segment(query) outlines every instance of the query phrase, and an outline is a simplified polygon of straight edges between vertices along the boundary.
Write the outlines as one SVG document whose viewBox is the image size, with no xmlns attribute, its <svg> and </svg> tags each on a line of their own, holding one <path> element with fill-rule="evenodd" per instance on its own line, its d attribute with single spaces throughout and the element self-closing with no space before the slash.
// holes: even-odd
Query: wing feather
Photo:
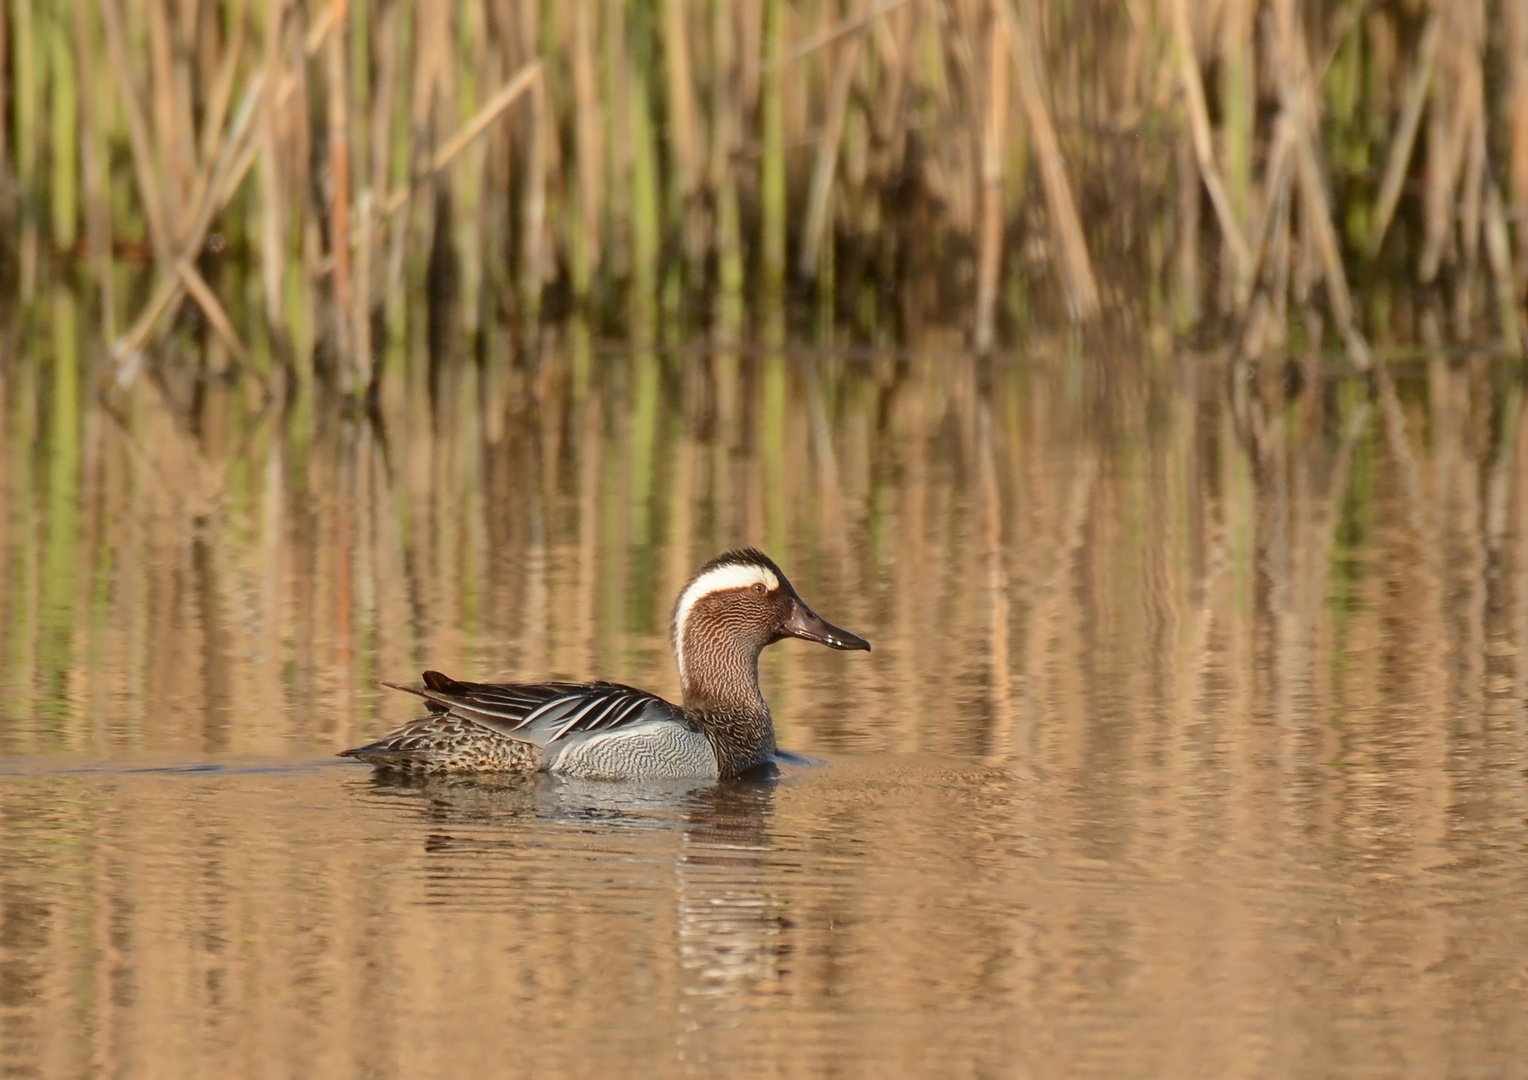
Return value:
<svg viewBox="0 0 1528 1080">
<path fill-rule="evenodd" d="M 609 713 L 599 721 L 598 725 L 591 725 L 591 730 L 596 726 L 608 728 L 617 728 L 636 712 L 642 709 L 646 703 L 641 698 L 633 697 L 628 701 L 617 701 L 613 709 L 613 715 Z"/>
<path fill-rule="evenodd" d="M 683 721 L 683 710 L 658 696 L 630 686 L 607 682 L 583 684 L 558 682 L 515 684 L 483 684 L 454 680 L 438 672 L 426 671 L 423 687 L 387 683 L 383 684 L 423 697 L 432 710 L 448 712 L 542 747 L 579 732 L 610 731 L 656 719 Z"/>
<path fill-rule="evenodd" d="M 598 726 L 598 719 L 588 719 L 593 715 L 597 717 L 597 711 L 607 708 L 612 695 L 604 694 L 594 696 L 570 710 L 571 714 L 551 736 L 549 741 L 556 741 L 583 724 L 586 731 Z"/>
</svg>

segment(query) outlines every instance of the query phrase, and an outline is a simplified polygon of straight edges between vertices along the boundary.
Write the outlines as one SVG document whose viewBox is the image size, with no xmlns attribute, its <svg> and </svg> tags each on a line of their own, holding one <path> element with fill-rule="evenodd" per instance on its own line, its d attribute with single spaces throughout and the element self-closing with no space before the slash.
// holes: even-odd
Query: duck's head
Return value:
<svg viewBox="0 0 1528 1080">
<path fill-rule="evenodd" d="M 730 700 L 746 693 L 757 697 L 757 659 L 763 648 L 785 637 L 797 637 L 842 650 L 871 650 L 870 642 L 821 618 L 800 598 L 785 575 L 771 559 L 754 548 L 726 552 L 702 566 L 680 594 L 673 613 L 672 640 L 686 699 Z"/>
</svg>

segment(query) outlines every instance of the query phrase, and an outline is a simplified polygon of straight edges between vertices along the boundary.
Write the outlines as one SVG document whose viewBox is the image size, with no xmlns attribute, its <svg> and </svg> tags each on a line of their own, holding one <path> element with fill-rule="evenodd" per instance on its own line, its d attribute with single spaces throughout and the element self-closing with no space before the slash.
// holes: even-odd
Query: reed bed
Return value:
<svg viewBox="0 0 1528 1080">
<path fill-rule="evenodd" d="M 89 289 L 119 377 L 192 349 L 198 367 L 327 380 L 351 394 L 406 380 L 420 341 L 435 360 L 500 354 L 500 334 L 521 342 L 572 316 L 596 333 L 644 339 L 912 338 L 926 325 L 958 327 L 983 351 L 1043 320 L 1124 321 L 1231 340 L 1250 356 L 1340 344 L 1364 368 L 1376 344 L 1455 339 L 1520 352 L 1528 274 L 1528 8 L 1519 0 L 1344 0 L 1299 4 L 1291 0 L 679 0 L 570 3 L 240 0 L 12 0 L 0 31 L 0 235 L 21 304 L 31 305 L 43 274 L 74 273 Z"/>
</svg>

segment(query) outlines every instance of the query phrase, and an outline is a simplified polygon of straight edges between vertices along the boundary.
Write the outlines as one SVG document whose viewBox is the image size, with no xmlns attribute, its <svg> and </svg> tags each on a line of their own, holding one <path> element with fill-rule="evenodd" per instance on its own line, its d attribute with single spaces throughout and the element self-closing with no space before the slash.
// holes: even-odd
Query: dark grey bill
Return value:
<svg viewBox="0 0 1528 1080">
<path fill-rule="evenodd" d="M 871 651 L 871 644 L 862 637 L 826 622 L 797 598 L 791 614 L 782 627 L 782 633 L 810 641 L 821 643 L 836 649 Z"/>
</svg>

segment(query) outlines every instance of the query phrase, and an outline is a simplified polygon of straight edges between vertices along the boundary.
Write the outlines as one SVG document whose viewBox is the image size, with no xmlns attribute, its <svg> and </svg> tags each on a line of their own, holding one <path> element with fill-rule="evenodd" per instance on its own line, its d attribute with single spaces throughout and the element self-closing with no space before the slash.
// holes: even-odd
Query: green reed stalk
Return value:
<svg viewBox="0 0 1528 1080">
<path fill-rule="evenodd" d="M 600 256 L 610 277 L 617 279 L 633 274 L 631 248 L 631 204 L 632 124 L 629 110 L 633 107 L 633 94 L 626 51 L 626 17 L 624 0 L 605 0 L 599 28 L 600 84 L 606 107 L 601 111 L 606 121 L 603 143 L 608 153 L 606 161 L 608 179 L 603 186 L 604 226 L 601 231 L 605 239 Z"/>
<path fill-rule="evenodd" d="M 372 173 L 368 166 L 373 160 L 372 133 L 365 119 L 369 116 L 372 102 L 372 62 L 373 22 L 372 5 L 364 0 L 351 0 L 347 7 L 348 19 L 348 53 L 347 62 L 350 79 L 349 91 L 353 110 L 353 122 L 350 133 L 353 160 L 355 164 L 354 174 L 360 183 L 368 183 Z"/>
<path fill-rule="evenodd" d="M 778 353 L 771 353 L 762 363 L 762 454 L 763 474 L 760 485 L 764 502 L 764 527 L 765 541 L 769 550 L 785 550 L 788 533 L 787 492 L 792 486 L 788 473 L 787 443 L 789 416 L 786 359 Z"/>
<path fill-rule="evenodd" d="M 720 0 L 713 0 L 710 11 L 711 77 L 711 113 L 709 179 L 715 199 L 712 245 L 716 256 L 718 294 L 712 302 L 712 334 L 718 341 L 734 341 L 741 329 L 745 272 L 737 174 L 733 156 L 741 127 L 740 111 L 744 106 L 740 72 L 737 63 L 733 8 Z"/>
<path fill-rule="evenodd" d="M 13 103 L 11 26 L 9 16 L 9 9 L 0 8 L 0 179 L 14 175 L 11 160 L 15 148 L 12 143 L 12 107 Z M 14 189 L 0 193 L 0 224 L 11 226 L 14 208 Z"/>
<path fill-rule="evenodd" d="M 32 0 L 12 0 L 13 49 L 12 53 L 16 180 L 20 198 L 20 236 L 19 241 L 20 283 L 23 302 L 30 299 L 36 284 L 37 252 L 36 176 L 39 152 L 38 111 L 41 93 L 39 85 L 44 73 L 39 67 L 45 56 L 40 49 Z"/>
<path fill-rule="evenodd" d="M 356 376 L 356 367 L 349 315 L 351 311 L 351 186 L 350 113 L 344 42 L 332 31 L 323 47 L 324 98 L 326 106 L 329 194 L 328 218 L 330 223 L 328 253 L 333 301 L 329 327 L 338 351 L 342 385 L 349 391 Z"/>
<path fill-rule="evenodd" d="M 75 66 L 74 55 L 60 11 L 48 20 L 47 37 L 49 45 L 50 177 L 51 232 L 54 244 L 61 249 L 72 249 L 77 240 L 79 175 L 79 82 Z"/>
<path fill-rule="evenodd" d="M 713 326 L 720 341 L 735 341 L 743 323 L 745 275 L 737 184 L 730 172 L 724 177 L 718 197 L 717 222 L 718 296 L 715 303 Z"/>
<path fill-rule="evenodd" d="M 484 272 L 483 153 L 481 141 L 466 148 L 451 172 L 453 195 L 453 234 L 460 277 L 458 302 L 461 306 L 462 326 L 471 334 L 479 328 L 479 310 Z M 487 87 L 479 75 L 479 56 L 473 55 L 484 39 L 481 6 L 468 6 L 458 16 L 458 32 L 453 47 L 457 84 L 457 98 L 452 125 L 455 129 L 468 122 L 483 102 Z M 528 302 L 540 298 L 533 280 L 538 270 L 539 243 L 526 249 L 523 268 Z M 528 173 L 540 169 L 540 130 L 533 137 Z M 532 223 L 531 199 L 527 199 L 527 242 L 539 223 Z M 532 122 L 539 127 L 539 108 Z"/>
<path fill-rule="evenodd" d="M 602 152 L 598 119 L 600 113 L 595 77 L 594 48 L 596 8 L 590 3 L 575 4 L 572 16 L 572 40 L 573 95 L 577 118 L 576 139 L 576 170 L 572 206 L 573 220 L 569 229 L 570 269 L 574 295 L 581 300 L 588 300 L 594 275 L 599 267 L 599 211 Z"/>
<path fill-rule="evenodd" d="M 856 33 L 840 46 L 811 178 L 805 224 L 800 249 L 797 271 L 802 278 L 810 279 L 817 276 L 819 252 L 825 232 L 830 232 L 832 197 L 849 100 L 849 94 L 858 66 L 863 36 Z M 831 237 L 826 246 L 831 249 Z M 831 291 L 830 284 L 824 291 Z"/>
<path fill-rule="evenodd" d="M 106 93 L 105 65 L 90 65 L 92 55 L 99 61 L 92 5 L 86 0 L 72 0 L 71 11 L 74 53 L 85 62 L 81 69 L 88 74 L 80 80 L 79 101 L 80 106 L 82 179 L 85 225 L 88 255 L 95 278 L 102 319 L 102 331 L 106 341 L 115 339 L 114 294 L 111 261 L 111 223 L 109 180 L 110 150 L 106 128 L 109 99 Z"/>
<path fill-rule="evenodd" d="M 784 47 L 784 0 L 763 0 L 764 8 L 762 53 L 765 67 L 762 78 L 760 118 L 762 149 L 760 195 L 760 222 L 763 279 L 767 291 L 782 286 L 786 267 L 787 202 L 782 87 Z"/>
<path fill-rule="evenodd" d="M 656 329 L 654 306 L 657 299 L 661 229 L 657 171 L 657 149 L 646 70 L 635 66 L 630 74 L 631 99 L 629 103 L 631 150 L 631 204 L 632 278 L 634 285 L 635 329 L 639 337 L 649 337 Z"/>
</svg>

